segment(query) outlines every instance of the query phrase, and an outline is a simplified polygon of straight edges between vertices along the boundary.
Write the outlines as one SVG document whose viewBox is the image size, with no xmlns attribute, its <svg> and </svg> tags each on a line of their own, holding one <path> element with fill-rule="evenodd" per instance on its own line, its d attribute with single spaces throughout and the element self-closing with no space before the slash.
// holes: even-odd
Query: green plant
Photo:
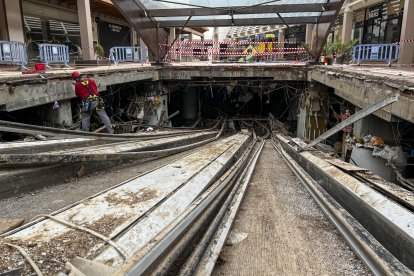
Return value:
<svg viewBox="0 0 414 276">
<path fill-rule="evenodd" d="M 339 61 L 339 63 L 348 63 L 352 56 L 352 52 L 353 46 L 355 46 L 358 42 L 358 40 L 353 40 L 344 43 L 340 41 L 335 42 L 334 47 L 334 51 L 336 54 L 337 58 Z"/>
<path fill-rule="evenodd" d="M 323 48 L 322 51 L 322 56 L 328 56 L 331 52 L 332 47 L 332 43 L 331 42 L 327 42 Z"/>
<path fill-rule="evenodd" d="M 105 52 L 103 47 L 99 44 L 96 44 L 95 47 L 95 52 L 98 56 L 103 57 Z"/>
</svg>

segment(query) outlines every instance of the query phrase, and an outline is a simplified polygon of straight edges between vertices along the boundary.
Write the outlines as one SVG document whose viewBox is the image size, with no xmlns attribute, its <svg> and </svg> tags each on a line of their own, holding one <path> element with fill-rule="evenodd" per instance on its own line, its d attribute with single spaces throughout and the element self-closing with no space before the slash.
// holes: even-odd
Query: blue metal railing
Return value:
<svg viewBox="0 0 414 276">
<path fill-rule="evenodd" d="M 357 45 L 353 47 L 352 58 L 352 62 L 356 62 L 359 66 L 361 62 L 368 61 L 381 62 L 386 61 L 390 67 L 392 62 L 398 60 L 399 49 L 399 45 L 395 44 L 360 44 L 362 45 Z"/>
<path fill-rule="evenodd" d="M 68 66 L 69 58 L 69 51 L 68 46 L 59 44 L 40 44 L 39 47 L 40 57 L 43 63 L 49 68 L 50 68 L 49 64 L 52 63 L 63 63 L 66 67 L 70 67 Z"/>
<path fill-rule="evenodd" d="M 24 43 L 13 41 L 0 41 L 0 64 L 20 65 L 20 69 L 23 70 L 23 69 L 27 69 L 26 67 L 28 60 L 26 45 Z"/>
<path fill-rule="evenodd" d="M 122 46 L 118 47 L 112 47 L 110 50 L 110 54 L 109 59 L 117 65 L 122 62 L 139 62 L 142 64 L 148 61 L 148 50 L 145 46 L 145 48 L 141 47 L 127 47 Z"/>
</svg>

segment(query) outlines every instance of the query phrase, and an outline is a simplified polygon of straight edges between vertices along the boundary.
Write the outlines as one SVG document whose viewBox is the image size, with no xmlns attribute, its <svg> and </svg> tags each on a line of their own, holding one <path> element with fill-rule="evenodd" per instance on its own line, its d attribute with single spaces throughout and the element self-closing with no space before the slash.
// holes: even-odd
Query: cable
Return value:
<svg viewBox="0 0 414 276">
<path fill-rule="evenodd" d="M 64 225 L 78 230 L 86 232 L 106 242 L 112 246 L 121 256 L 124 260 L 126 259 L 126 255 L 124 252 L 117 244 L 107 237 L 103 235 L 88 228 L 74 224 L 64 220 L 59 219 L 53 216 L 47 215 L 42 214 L 42 215 L 35 216 L 33 219 L 34 220 L 41 217 L 46 217 L 53 221 Z"/>
<path fill-rule="evenodd" d="M 43 274 L 39 268 L 33 260 L 22 247 L 8 243 L 0 243 L 6 245 L 10 247 L 12 247 L 18 250 L 21 254 L 27 261 L 35 271 L 38 276 L 43 276 Z"/>
</svg>

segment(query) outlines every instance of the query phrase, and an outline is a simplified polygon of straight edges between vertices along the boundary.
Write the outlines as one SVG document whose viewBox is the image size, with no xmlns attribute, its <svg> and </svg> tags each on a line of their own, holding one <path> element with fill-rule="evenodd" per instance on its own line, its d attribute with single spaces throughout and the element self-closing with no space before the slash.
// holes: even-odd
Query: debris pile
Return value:
<svg viewBox="0 0 414 276">
<path fill-rule="evenodd" d="M 288 130 L 289 127 L 285 124 L 274 118 L 270 113 L 269 117 L 270 117 L 269 123 L 270 121 L 270 126 L 272 134 L 272 136 L 275 136 L 277 134 L 281 134 L 286 136 L 290 134 Z"/>
</svg>

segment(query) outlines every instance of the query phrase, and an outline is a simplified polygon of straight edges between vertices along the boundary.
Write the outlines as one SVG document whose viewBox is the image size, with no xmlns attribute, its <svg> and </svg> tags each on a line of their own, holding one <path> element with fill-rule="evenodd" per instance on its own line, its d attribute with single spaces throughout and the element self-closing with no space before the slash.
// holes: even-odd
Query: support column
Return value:
<svg viewBox="0 0 414 276">
<path fill-rule="evenodd" d="M 91 25 L 92 27 L 92 37 L 93 41 L 94 41 L 99 44 L 98 29 L 98 22 L 97 24 L 94 20 Z"/>
<path fill-rule="evenodd" d="M 278 50 L 280 51 L 284 51 L 285 32 L 285 30 L 283 29 L 279 29 L 278 36 Z M 278 55 L 278 57 L 281 61 L 284 57 L 284 56 L 285 55 L 282 54 Z"/>
<path fill-rule="evenodd" d="M 58 101 L 58 107 L 54 109 L 51 109 L 51 106 L 55 104 L 51 103 L 47 105 L 46 120 L 50 121 L 54 126 L 55 124 L 69 126 L 73 124 L 72 118 L 71 101 L 69 100 L 60 100 L 62 101 Z"/>
<path fill-rule="evenodd" d="M 78 15 L 79 19 L 80 31 L 81 38 L 82 52 L 83 60 L 94 60 L 96 59 L 94 51 L 93 42 L 92 27 L 92 23 L 90 7 L 90 0 L 77 0 Z"/>
<path fill-rule="evenodd" d="M 405 0 L 404 5 L 404 9 L 402 27 L 401 33 L 400 40 L 414 39 L 414 0 Z M 401 43 L 400 46 L 399 56 L 398 63 L 399 66 L 410 66 L 413 64 L 414 54 L 414 43 Z"/>
<path fill-rule="evenodd" d="M 327 97 L 327 87 L 313 82 L 309 84 L 308 93 L 303 93 L 299 101 L 297 129 L 297 137 L 303 137 L 310 140 L 314 140 L 326 131 L 327 125 L 327 120 L 329 115 L 329 111 Z"/>
<path fill-rule="evenodd" d="M 193 55 L 193 44 L 190 42 L 193 42 L 193 33 L 189 33 L 189 42 L 190 40 L 189 48 L 190 48 L 189 50 L 191 54 L 189 55 L 189 59 L 188 59 L 191 63 L 194 60 Z"/>
<path fill-rule="evenodd" d="M 306 45 L 311 46 L 312 42 L 312 35 L 314 27 L 314 24 L 307 24 L 306 27 L 306 31 L 305 44 L 308 44 Z"/>
<path fill-rule="evenodd" d="M 218 53 L 220 50 L 220 45 L 216 42 L 219 42 L 219 31 L 218 27 L 214 27 L 213 32 L 213 53 Z M 219 60 L 219 55 L 217 54 L 213 54 L 212 56 L 212 60 Z"/>
<path fill-rule="evenodd" d="M 1 16 L 0 23 L 0 39 L 8 40 L 12 41 L 25 42 L 25 37 L 23 23 L 21 5 L 21 1 L 17 0 L 0 0 L 0 18 Z"/>
<path fill-rule="evenodd" d="M 137 33 L 133 27 L 131 25 L 130 29 L 131 35 L 131 45 L 134 46 L 138 46 L 138 38 Z"/>
<path fill-rule="evenodd" d="M 173 42 L 176 36 L 176 33 L 175 28 L 169 28 L 169 32 L 168 41 L 168 45 L 171 45 Z M 175 52 L 174 55 L 173 52 L 177 51 L 175 49 L 170 55 L 170 59 L 175 61 L 176 57 Z M 178 39 L 177 40 L 178 42 Z"/>
<path fill-rule="evenodd" d="M 342 41 L 343 43 L 348 42 L 352 40 L 352 34 L 353 16 L 353 11 L 349 8 L 346 7 L 343 16 L 342 37 Z"/>
</svg>

